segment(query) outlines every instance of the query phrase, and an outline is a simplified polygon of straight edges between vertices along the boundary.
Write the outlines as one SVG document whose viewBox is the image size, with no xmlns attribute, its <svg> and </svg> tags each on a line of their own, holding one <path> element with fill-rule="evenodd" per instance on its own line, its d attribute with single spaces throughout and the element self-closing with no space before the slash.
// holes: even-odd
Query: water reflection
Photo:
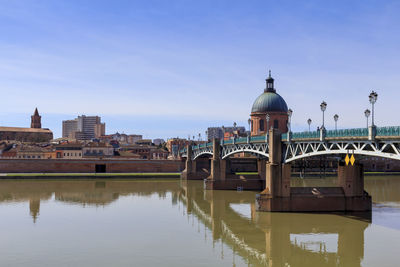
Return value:
<svg viewBox="0 0 400 267">
<path fill-rule="evenodd" d="M 364 255 L 364 230 L 370 225 L 368 221 L 351 218 L 347 216 L 326 214 L 276 213 L 261 213 L 255 211 L 254 194 L 249 192 L 215 191 L 204 191 L 194 182 L 182 182 L 182 191 L 179 196 L 180 200 L 185 204 L 188 213 L 195 214 L 212 232 L 214 240 L 221 240 L 239 255 L 248 260 L 251 265 L 286 266 L 360 266 Z M 247 203 L 250 216 L 243 213 L 243 208 Z"/>
<path fill-rule="evenodd" d="M 52 180 L 0 180 L 0 203 L 5 202 L 22 202 L 29 201 L 30 214 L 35 223 L 40 215 L 40 202 L 50 200 L 54 194 L 55 200 L 67 204 L 74 204 L 84 206 L 105 206 L 117 200 L 121 196 L 131 195 L 148 196 L 157 193 L 161 198 L 165 198 L 166 193 L 179 190 L 179 186 L 176 180 L 170 180 L 143 182 L 139 181 L 115 180 L 111 181 L 101 180 Z"/>
<path fill-rule="evenodd" d="M 255 211 L 255 192 L 215 191 L 204 191 L 202 182 L 196 181 L 158 180 L 142 181 L 136 180 L 70 180 L 66 181 L 58 180 L 0 180 L 0 203 L 6 204 L 12 202 L 18 203 L 23 202 L 29 203 L 29 213 L 34 223 L 40 223 L 40 210 L 41 202 L 53 200 L 64 205 L 73 205 L 83 207 L 102 207 L 107 206 L 124 196 L 130 196 L 147 197 L 156 194 L 161 200 L 170 196 L 173 207 L 184 207 L 184 216 L 196 217 L 202 226 L 208 229 L 205 234 L 209 231 L 214 244 L 221 243 L 221 259 L 225 258 L 224 246 L 233 252 L 232 266 L 235 266 L 235 255 L 241 257 L 249 266 L 361 266 L 364 258 L 364 236 L 371 223 L 371 214 L 315 214 L 293 213 L 261 213 Z M 365 189 L 370 192 L 375 202 L 379 202 L 383 205 L 394 203 L 398 205 L 400 198 L 396 191 L 400 186 L 400 178 L 365 177 Z M 318 180 L 319 183 L 333 183 L 334 179 Z M 315 180 L 302 180 L 303 184 L 315 183 Z"/>
</svg>

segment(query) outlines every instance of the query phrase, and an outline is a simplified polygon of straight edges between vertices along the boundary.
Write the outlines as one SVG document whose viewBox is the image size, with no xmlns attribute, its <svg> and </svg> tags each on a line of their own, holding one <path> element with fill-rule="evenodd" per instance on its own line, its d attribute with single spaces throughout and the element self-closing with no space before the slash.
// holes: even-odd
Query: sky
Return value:
<svg viewBox="0 0 400 267">
<path fill-rule="evenodd" d="M 62 120 L 72 119 L 80 115 L 99 115 L 106 124 L 106 133 L 143 134 L 145 138 L 187 137 L 204 133 L 209 126 L 230 126 L 235 122 L 246 127 L 253 101 L 263 92 L 268 71 L 272 71 L 277 91 L 293 111 L 292 131 L 308 130 L 307 119 L 311 117 L 313 129 L 323 123 L 319 104 L 325 100 L 328 105 L 325 115 L 327 129 L 334 127 L 333 114 L 339 114 L 338 128 L 352 128 L 365 127 L 364 109 L 370 108 L 368 96 L 372 89 L 379 94 L 375 109 L 375 121 L 378 126 L 400 125 L 397 109 L 400 96 L 400 15 L 400 1 L 231 1 L 148 0 L 144 1 L 124 0 L 70 0 L 66 1 L 26 0 L 12 1 L 0 0 L 0 126 L 29 127 L 31 116 L 36 106 L 42 116 L 42 127 L 51 128 L 56 138 L 61 136 Z"/>
</svg>

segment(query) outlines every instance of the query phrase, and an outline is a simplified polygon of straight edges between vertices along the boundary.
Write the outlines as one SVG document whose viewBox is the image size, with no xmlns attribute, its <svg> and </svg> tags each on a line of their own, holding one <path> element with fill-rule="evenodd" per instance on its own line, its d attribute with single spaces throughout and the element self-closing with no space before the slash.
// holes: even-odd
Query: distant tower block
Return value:
<svg viewBox="0 0 400 267">
<path fill-rule="evenodd" d="M 38 112 L 38 109 L 36 108 L 34 113 L 31 117 L 31 128 L 41 128 L 41 117 Z"/>
</svg>

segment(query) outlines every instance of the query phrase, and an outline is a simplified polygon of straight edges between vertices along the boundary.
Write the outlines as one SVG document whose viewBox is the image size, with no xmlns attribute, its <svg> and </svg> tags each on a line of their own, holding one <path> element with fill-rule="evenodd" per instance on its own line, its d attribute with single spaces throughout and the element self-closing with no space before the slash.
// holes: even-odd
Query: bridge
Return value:
<svg viewBox="0 0 400 267">
<path fill-rule="evenodd" d="M 283 163 L 288 163 L 296 160 L 313 156 L 339 154 L 350 154 L 372 156 L 400 160 L 400 126 L 395 127 L 376 127 L 376 135 L 372 135 L 368 128 L 348 129 L 333 130 L 325 131 L 324 135 L 316 131 L 310 132 L 286 133 L 281 135 L 284 154 Z M 235 154 L 245 152 L 267 158 L 269 157 L 268 140 L 268 135 L 264 136 L 251 136 L 238 138 L 234 138 L 229 140 L 221 140 L 220 147 L 221 152 L 220 155 L 221 159 L 225 159 Z M 191 159 L 195 160 L 200 157 L 205 156 L 213 156 L 213 141 L 208 143 L 191 146 Z M 182 157 L 188 158 L 188 149 L 186 148 L 180 151 Z"/>
<path fill-rule="evenodd" d="M 319 131 L 294 133 L 289 132 L 281 134 L 279 130 L 272 128 L 263 136 L 252 136 L 223 140 L 214 139 L 213 142 L 187 147 L 180 151 L 182 157 L 186 158 L 186 168 L 181 175 L 182 179 L 205 179 L 205 185 L 207 189 L 244 190 L 264 190 L 257 196 L 258 210 L 265 211 L 363 211 L 371 209 L 371 198 L 364 190 L 363 179 L 363 167 L 358 164 L 341 164 L 338 168 L 338 187 L 324 188 L 298 188 L 290 186 L 291 162 L 310 157 L 324 155 L 360 155 L 400 160 L 400 127 L 381 127 L 371 126 L 367 128 L 334 130 L 327 131 L 323 128 Z M 243 153 L 254 155 L 257 160 L 257 175 L 238 175 L 230 173 L 230 164 L 232 155 Z M 211 161 L 208 171 L 205 162 Z M 197 165 L 202 165 L 201 169 Z"/>
</svg>

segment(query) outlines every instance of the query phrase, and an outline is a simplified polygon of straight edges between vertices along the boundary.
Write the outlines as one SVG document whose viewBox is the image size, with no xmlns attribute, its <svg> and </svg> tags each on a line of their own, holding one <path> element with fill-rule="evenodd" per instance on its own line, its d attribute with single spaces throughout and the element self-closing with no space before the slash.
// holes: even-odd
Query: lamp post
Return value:
<svg viewBox="0 0 400 267">
<path fill-rule="evenodd" d="M 375 91 L 372 91 L 369 96 L 369 100 L 372 105 L 372 121 L 371 126 L 373 127 L 375 126 L 374 121 L 374 104 L 376 103 L 378 95 Z"/>
<path fill-rule="evenodd" d="M 270 115 L 268 114 L 266 114 L 267 129 L 267 134 L 269 131 L 269 125 Z"/>
<path fill-rule="evenodd" d="M 337 122 L 339 117 L 336 113 L 333 118 L 334 118 L 335 124 L 335 132 L 337 129 Z"/>
<path fill-rule="evenodd" d="M 309 133 L 310 131 L 310 126 L 312 122 L 313 121 L 309 118 L 307 121 L 309 128 Z"/>
<path fill-rule="evenodd" d="M 365 118 L 366 116 L 367 128 L 369 127 L 369 117 L 371 113 L 369 109 L 366 109 L 364 112 Z"/>
<path fill-rule="evenodd" d="M 288 124 L 288 131 L 290 134 L 291 130 L 291 119 L 293 112 L 289 107 L 287 114 L 288 114 L 289 123 Z"/>
<path fill-rule="evenodd" d="M 198 135 L 199 141 L 201 141 L 201 134 L 199 132 Z"/>
<path fill-rule="evenodd" d="M 247 122 L 248 122 L 249 128 L 249 134 L 247 135 L 250 135 L 251 131 L 251 119 L 249 118 Z"/>
<path fill-rule="evenodd" d="M 323 114 L 322 123 L 322 127 L 320 128 L 325 129 L 324 124 L 324 113 L 326 109 L 327 105 L 327 104 L 324 100 L 320 105 L 321 110 Z"/>
</svg>

